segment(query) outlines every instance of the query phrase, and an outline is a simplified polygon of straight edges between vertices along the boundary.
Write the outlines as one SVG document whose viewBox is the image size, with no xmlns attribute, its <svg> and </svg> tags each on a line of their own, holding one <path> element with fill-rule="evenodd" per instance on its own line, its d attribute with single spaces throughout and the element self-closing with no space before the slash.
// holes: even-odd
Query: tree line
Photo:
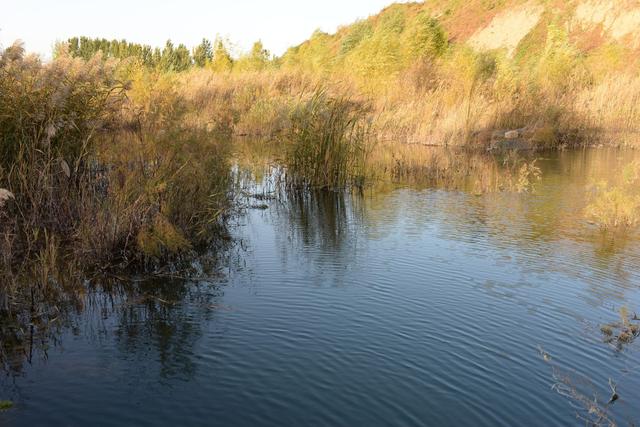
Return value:
<svg viewBox="0 0 640 427">
<path fill-rule="evenodd" d="M 155 68 L 165 71 L 184 71 L 194 67 L 208 68 L 221 72 L 227 72 L 237 68 L 248 71 L 258 71 L 267 67 L 272 60 L 272 55 L 263 45 L 261 41 L 255 42 L 251 50 L 237 58 L 233 58 L 228 42 L 220 38 L 216 38 L 213 42 L 203 37 L 201 43 L 191 49 L 181 43 L 176 46 L 171 40 L 167 40 L 163 48 L 142 44 L 129 42 L 125 39 L 119 40 L 110 40 L 103 38 L 73 37 L 55 47 L 54 56 L 58 56 L 64 48 L 72 56 L 88 60 L 100 52 L 104 58 L 129 59 L 134 59 L 146 67 Z"/>
<path fill-rule="evenodd" d="M 249 51 L 236 57 L 231 52 L 230 43 L 218 37 L 213 42 L 205 38 L 196 46 L 190 49 L 183 44 L 176 45 L 169 39 L 162 48 L 119 40 L 110 40 L 98 38 L 76 37 L 69 39 L 65 45 L 72 56 L 88 59 L 101 52 L 104 58 L 135 58 L 146 66 L 166 71 L 184 71 L 194 67 L 209 68 L 219 72 L 259 71 L 269 67 L 280 67 L 324 74 L 338 72 L 360 77 L 363 81 L 372 82 L 392 78 L 417 63 L 434 63 L 451 49 L 448 36 L 439 21 L 427 12 L 416 7 L 407 8 L 402 5 L 393 5 L 376 16 L 342 28 L 332 35 L 318 30 L 305 42 L 289 49 L 281 57 L 275 58 L 258 40 Z"/>
</svg>

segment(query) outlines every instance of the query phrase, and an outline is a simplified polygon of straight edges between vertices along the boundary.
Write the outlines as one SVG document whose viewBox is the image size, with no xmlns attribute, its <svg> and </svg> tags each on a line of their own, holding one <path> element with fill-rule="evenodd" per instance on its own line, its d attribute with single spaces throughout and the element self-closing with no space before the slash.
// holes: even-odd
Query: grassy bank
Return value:
<svg viewBox="0 0 640 427">
<path fill-rule="evenodd" d="M 409 67 L 391 75 L 379 84 L 342 71 L 324 74 L 303 69 L 276 65 L 260 71 L 217 72 L 207 68 L 195 68 L 181 72 L 162 72 L 132 65 L 137 71 L 130 76 L 134 82 L 144 82 L 152 75 L 163 80 L 170 92 L 186 101 L 192 108 L 184 113 L 187 124 L 211 130 L 223 131 L 239 136 L 282 139 L 290 129 L 292 112 L 309 101 L 319 87 L 331 96 L 347 98 L 368 105 L 366 118 L 371 124 L 371 134 L 377 141 L 444 146 L 466 146 L 484 149 L 503 146 L 509 139 L 504 137 L 508 131 L 518 130 L 515 142 L 521 148 L 553 148 L 598 145 L 636 146 L 640 113 L 636 106 L 640 96 L 640 80 L 632 70 L 596 75 L 584 64 L 577 63 L 556 53 L 549 53 L 551 59 L 532 68 L 525 68 L 499 52 L 479 53 L 465 47 L 453 47 L 441 57 L 418 61 Z"/>
<path fill-rule="evenodd" d="M 478 51 L 451 41 L 440 22 L 422 11 L 411 16 L 394 7 L 375 19 L 360 22 L 330 37 L 320 34 L 276 59 L 259 47 L 234 60 L 220 42 L 208 51 L 205 43 L 185 58 L 167 47 L 151 62 L 136 45 L 80 44 L 58 45 L 55 60 L 46 64 L 25 55 L 19 44 L 4 50 L 0 64 L 0 117 L 2 128 L 0 171 L 3 265 L 8 273 L 32 269 L 20 260 L 36 259 L 53 271 L 57 260 L 68 255 L 86 265 L 150 266 L 203 245 L 230 207 L 227 142 L 231 136 L 249 136 L 276 140 L 286 146 L 287 181 L 298 187 L 337 187 L 363 183 L 373 169 L 398 177 L 419 169 L 437 181 L 475 173 L 479 187 L 499 187 L 505 184 L 484 182 L 482 168 L 454 156 L 422 158 L 411 151 L 413 145 L 463 146 L 480 149 L 505 148 L 552 148 L 607 142 L 622 144 L 630 142 L 639 119 L 640 80 L 631 71 L 596 62 L 593 57 L 581 55 L 563 31 L 549 24 L 535 56 L 508 54 L 502 51 Z M 389 153 L 374 146 L 396 144 L 393 167 L 378 165 Z M 534 168 L 512 173 L 532 176 Z M 71 255 L 58 251 L 60 247 L 74 248 Z"/>
</svg>

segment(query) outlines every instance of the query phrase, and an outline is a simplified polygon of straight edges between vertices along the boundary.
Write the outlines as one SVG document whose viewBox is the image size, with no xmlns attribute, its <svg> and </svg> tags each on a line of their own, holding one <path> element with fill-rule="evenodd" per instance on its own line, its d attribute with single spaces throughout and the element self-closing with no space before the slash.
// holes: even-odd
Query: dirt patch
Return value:
<svg viewBox="0 0 640 427">
<path fill-rule="evenodd" d="M 472 4 L 456 12 L 455 17 L 449 19 L 445 19 L 445 23 L 448 31 L 452 39 L 461 42 L 467 41 L 474 34 L 480 29 L 485 27 L 489 24 L 496 14 L 496 11 L 492 10 L 487 11 L 480 5 L 476 4 Z"/>
<path fill-rule="evenodd" d="M 611 0 L 591 0 L 580 3 L 577 7 L 575 13 L 575 20 L 584 28 L 592 28 L 601 26 L 603 33 L 618 41 L 627 41 L 632 43 L 636 47 L 640 47 L 640 6 L 637 1 Z"/>
<path fill-rule="evenodd" d="M 541 18 L 544 11 L 544 7 L 533 3 L 529 3 L 509 10 L 495 16 L 488 26 L 478 31 L 469 39 L 469 43 L 475 48 L 489 50 L 503 48 L 507 49 L 509 56 L 512 56 L 520 42 L 537 25 Z"/>
</svg>

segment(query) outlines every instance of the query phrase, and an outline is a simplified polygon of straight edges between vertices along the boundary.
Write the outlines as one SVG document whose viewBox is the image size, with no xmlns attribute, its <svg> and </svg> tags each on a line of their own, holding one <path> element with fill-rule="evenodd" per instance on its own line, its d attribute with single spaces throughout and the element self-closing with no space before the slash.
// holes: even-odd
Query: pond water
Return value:
<svg viewBox="0 0 640 427">
<path fill-rule="evenodd" d="M 273 426 L 298 425 L 355 426 L 394 425 L 551 426 L 580 425 L 584 398 L 606 403 L 612 394 L 608 379 L 616 383 L 619 399 L 609 407 L 608 417 L 624 426 L 640 418 L 639 341 L 620 347 L 604 342 L 600 327 L 619 318 L 619 309 L 640 310 L 640 239 L 635 234 L 603 234 L 584 220 L 586 185 L 616 173 L 638 154 L 620 151 L 592 150 L 545 154 L 538 162 L 543 176 L 532 194 L 501 192 L 480 195 L 415 185 L 389 185 L 366 190 L 361 194 L 317 193 L 266 201 L 269 209 L 248 209 L 232 227 L 236 242 L 214 278 L 187 282 L 171 277 L 135 285 L 142 298 L 120 298 L 99 292 L 86 297 L 67 323 L 39 350 L 29 351 L 21 366 L 8 370 L 0 382 L 0 398 L 15 401 L 14 408 L 0 413 L 0 424 L 23 426 L 48 425 L 196 425 Z M 556 383 L 564 395 L 551 388 Z"/>
</svg>

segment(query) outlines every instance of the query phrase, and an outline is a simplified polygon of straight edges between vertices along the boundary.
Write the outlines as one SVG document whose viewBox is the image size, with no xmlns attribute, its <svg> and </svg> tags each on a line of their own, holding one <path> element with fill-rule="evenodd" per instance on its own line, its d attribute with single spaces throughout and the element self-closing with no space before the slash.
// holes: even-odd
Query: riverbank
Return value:
<svg viewBox="0 0 640 427">
<path fill-rule="evenodd" d="M 156 70 L 130 59 L 116 60 L 97 55 L 86 61 L 61 51 L 50 64 L 26 55 L 19 44 L 4 50 L 0 59 L 0 154 L 0 237 L 3 311 L 32 310 L 36 300 L 46 302 L 49 294 L 56 294 L 72 269 L 82 274 L 112 270 L 155 273 L 189 261 L 228 238 L 227 220 L 238 207 L 231 158 L 233 136 L 259 137 L 279 148 L 278 166 L 284 169 L 287 186 L 300 190 L 362 188 L 379 181 L 410 180 L 448 188 L 472 188 L 475 194 L 506 191 L 530 192 L 540 178 L 534 151 L 602 144 L 606 129 L 619 125 L 626 133 L 634 122 L 638 111 L 629 104 L 640 91 L 640 83 L 575 86 L 575 92 L 518 81 L 517 87 L 530 92 L 504 99 L 499 58 L 464 50 L 452 50 L 453 57 L 439 62 L 435 72 L 443 84 L 424 86 L 399 73 L 384 90 L 370 91 L 354 80 L 336 78 L 327 82 L 321 75 L 283 68 L 221 73 L 206 67 L 179 72 Z M 591 217 L 608 227 L 637 225 L 638 207 L 633 181 L 624 185 L 598 187 Z M 484 71 L 469 80 L 445 70 L 462 59 Z M 445 146 L 451 151 L 428 150 L 425 146 Z M 597 116 L 602 130 L 591 134 Z M 618 138 L 614 145 L 624 145 L 625 138 Z M 601 105 L 610 99 L 607 111 Z"/>
</svg>

